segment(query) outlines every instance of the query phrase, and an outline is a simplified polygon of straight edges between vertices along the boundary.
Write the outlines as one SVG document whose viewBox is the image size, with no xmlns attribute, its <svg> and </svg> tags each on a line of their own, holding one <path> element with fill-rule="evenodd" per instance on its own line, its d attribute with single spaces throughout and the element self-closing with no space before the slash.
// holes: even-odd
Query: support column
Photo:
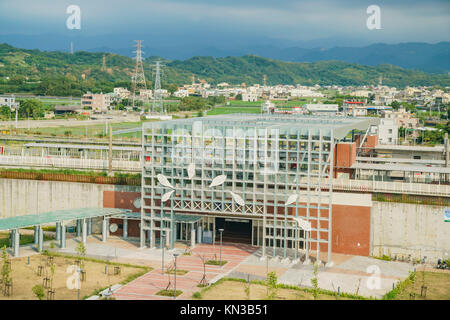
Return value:
<svg viewBox="0 0 450 320">
<path fill-rule="evenodd" d="M 10 238 L 9 236 L 10 240 L 11 248 L 14 249 L 15 245 L 14 246 L 15 238 L 15 229 L 14 229 L 10 231 Z"/>
<path fill-rule="evenodd" d="M 18 257 L 19 256 L 20 244 L 20 236 L 19 231 L 20 230 L 16 229 L 14 231 L 14 257 Z"/>
<path fill-rule="evenodd" d="M 107 238 L 107 222 L 106 217 L 103 217 L 102 224 L 102 241 L 105 242 L 106 242 Z"/>
<path fill-rule="evenodd" d="M 79 237 L 81 236 L 81 220 L 79 219 L 77 219 L 76 226 L 76 236 Z"/>
<path fill-rule="evenodd" d="M 106 232 L 108 238 L 110 235 L 110 220 L 107 216 L 106 219 Z"/>
<path fill-rule="evenodd" d="M 38 251 L 41 252 L 43 251 L 43 242 L 44 238 L 43 235 L 43 229 L 41 225 L 39 227 L 39 232 L 38 247 Z"/>
<path fill-rule="evenodd" d="M 123 220 L 123 239 L 127 239 L 128 237 L 128 220 L 129 219 L 125 218 Z"/>
<path fill-rule="evenodd" d="M 87 226 L 86 219 L 82 219 L 82 241 L 84 245 L 86 245 L 87 239 Z"/>
<path fill-rule="evenodd" d="M 66 227 L 64 222 L 63 221 L 60 225 L 60 247 L 61 249 L 65 249 L 66 247 Z"/>
<path fill-rule="evenodd" d="M 37 245 L 38 243 L 39 228 L 38 226 L 34 226 L 34 244 Z"/>
<path fill-rule="evenodd" d="M 61 228 L 61 224 L 62 223 L 58 222 L 56 224 L 56 229 L 55 240 L 58 241 L 60 240 Z"/>
<path fill-rule="evenodd" d="M 191 248 L 195 247 L 196 241 L 196 231 L 193 224 L 191 224 Z"/>
<path fill-rule="evenodd" d="M 89 218 L 87 221 L 87 234 L 88 236 L 92 234 L 92 218 Z"/>
</svg>

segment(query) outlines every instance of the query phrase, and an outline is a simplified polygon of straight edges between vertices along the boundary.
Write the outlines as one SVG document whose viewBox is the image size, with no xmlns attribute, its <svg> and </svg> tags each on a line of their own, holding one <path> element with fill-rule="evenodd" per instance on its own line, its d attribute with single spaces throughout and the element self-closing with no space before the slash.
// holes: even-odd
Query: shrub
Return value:
<svg viewBox="0 0 450 320">
<path fill-rule="evenodd" d="M 45 295 L 44 288 L 42 285 L 35 285 L 32 289 L 32 290 L 35 295 L 39 300 L 43 300 L 43 299 Z"/>
</svg>

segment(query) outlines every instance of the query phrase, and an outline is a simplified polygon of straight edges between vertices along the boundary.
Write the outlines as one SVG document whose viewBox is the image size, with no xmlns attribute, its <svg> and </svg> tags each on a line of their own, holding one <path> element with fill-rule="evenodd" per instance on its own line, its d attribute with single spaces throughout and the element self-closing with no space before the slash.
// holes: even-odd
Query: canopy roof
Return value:
<svg viewBox="0 0 450 320">
<path fill-rule="evenodd" d="M 82 208 L 80 209 L 60 210 L 56 211 L 36 214 L 19 216 L 0 219 L 0 230 L 8 230 L 28 227 L 45 224 L 88 218 L 107 216 L 130 212 L 128 209 L 106 208 Z"/>
</svg>

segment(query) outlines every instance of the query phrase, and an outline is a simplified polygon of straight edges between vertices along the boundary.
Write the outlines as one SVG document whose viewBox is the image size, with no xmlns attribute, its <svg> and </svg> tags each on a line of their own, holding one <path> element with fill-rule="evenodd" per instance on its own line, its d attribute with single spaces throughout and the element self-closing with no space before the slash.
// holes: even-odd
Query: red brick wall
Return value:
<svg viewBox="0 0 450 320">
<path fill-rule="evenodd" d="M 128 192 L 108 191 L 104 191 L 103 198 L 103 206 L 106 208 L 114 208 L 129 209 L 133 212 L 140 212 L 140 209 L 135 207 L 133 203 L 136 198 L 140 198 L 141 194 L 138 192 Z M 128 220 L 128 237 L 140 237 L 140 226 L 139 228 L 140 220 Z M 123 225 L 122 219 L 116 219 L 110 218 L 110 224 L 115 223 L 119 225 Z M 119 228 L 115 233 L 110 232 L 111 235 L 119 236 L 123 236 L 123 229 Z"/>
</svg>

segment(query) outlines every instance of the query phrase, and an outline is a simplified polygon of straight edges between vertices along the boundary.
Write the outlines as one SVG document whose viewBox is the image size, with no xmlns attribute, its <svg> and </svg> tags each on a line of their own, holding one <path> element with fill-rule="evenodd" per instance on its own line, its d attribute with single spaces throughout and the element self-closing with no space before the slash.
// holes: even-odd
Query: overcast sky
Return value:
<svg viewBox="0 0 450 320">
<path fill-rule="evenodd" d="M 197 41 L 202 38 L 214 38 L 225 41 L 245 35 L 249 40 L 261 38 L 301 41 L 329 38 L 355 39 L 365 43 L 384 42 L 388 43 L 409 42 L 429 42 L 450 41 L 450 0 L 335 0 L 279 0 L 275 1 L 263 0 L 72 0 L 0 0 L 0 35 L 13 34 L 23 34 L 32 35 L 48 33 L 63 34 L 76 34 L 80 36 L 92 36 L 118 34 L 126 35 L 143 34 L 158 34 L 169 39 L 172 35 L 182 36 L 188 41 Z M 67 30 L 66 23 L 68 16 L 66 9 L 71 3 L 81 7 L 81 30 Z M 367 7 L 374 4 L 381 8 L 381 30 L 368 30 L 366 26 L 367 14 Z"/>
</svg>

